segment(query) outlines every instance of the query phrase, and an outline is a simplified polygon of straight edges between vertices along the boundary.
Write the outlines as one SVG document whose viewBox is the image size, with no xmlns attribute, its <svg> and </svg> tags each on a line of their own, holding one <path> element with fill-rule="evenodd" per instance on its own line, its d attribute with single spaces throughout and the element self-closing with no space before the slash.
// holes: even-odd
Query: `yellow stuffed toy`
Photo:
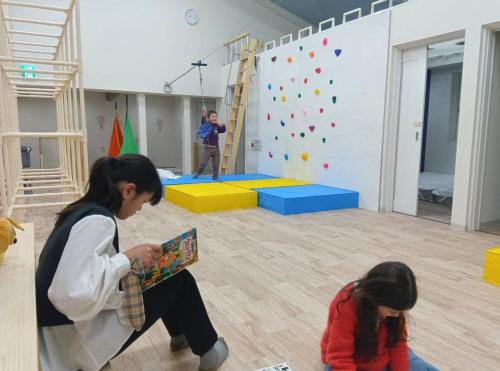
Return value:
<svg viewBox="0 0 500 371">
<path fill-rule="evenodd" d="M 17 242 L 16 236 L 16 232 L 14 227 L 18 229 L 23 230 L 21 226 L 14 221 L 8 218 L 0 218 L 0 264 L 3 260 L 4 254 L 9 246 Z"/>
</svg>

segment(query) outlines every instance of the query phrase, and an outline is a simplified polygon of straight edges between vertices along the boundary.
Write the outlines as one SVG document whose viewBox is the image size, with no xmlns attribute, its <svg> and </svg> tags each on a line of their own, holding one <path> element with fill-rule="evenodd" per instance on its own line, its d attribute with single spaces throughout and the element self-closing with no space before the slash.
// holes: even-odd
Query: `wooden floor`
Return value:
<svg viewBox="0 0 500 371">
<path fill-rule="evenodd" d="M 418 203 L 417 214 L 418 217 L 444 223 L 450 224 L 451 220 L 452 206 L 448 203 L 441 203 L 418 199 Z"/>
<path fill-rule="evenodd" d="M 145 206 L 142 212 L 120 224 L 121 246 L 125 249 L 144 242 L 161 242 L 192 227 L 198 227 L 200 261 L 190 269 L 197 279 L 209 313 L 218 332 L 227 339 L 231 355 L 220 371 L 248 371 L 285 361 L 296 371 L 322 371 L 319 353 L 319 342 L 326 322 L 328 305 L 335 294 L 344 284 L 357 278 L 379 261 L 400 260 L 410 265 L 417 274 L 420 298 L 411 313 L 411 346 L 417 353 L 443 370 L 500 370 L 500 288 L 486 284 L 481 280 L 485 249 L 500 244 L 500 236 L 451 230 L 449 225 L 392 213 L 382 214 L 359 210 L 320 213 L 295 216 L 283 216 L 259 209 L 196 215 L 170 204 L 162 203 L 155 207 Z M 169 338 L 161 323 L 157 323 L 152 329 L 115 360 L 107 370 L 134 371 L 197 371 L 198 359 L 188 350 L 173 354 L 168 349 Z M 53 217 L 31 214 L 37 224 L 37 239 L 45 239 Z"/>
</svg>

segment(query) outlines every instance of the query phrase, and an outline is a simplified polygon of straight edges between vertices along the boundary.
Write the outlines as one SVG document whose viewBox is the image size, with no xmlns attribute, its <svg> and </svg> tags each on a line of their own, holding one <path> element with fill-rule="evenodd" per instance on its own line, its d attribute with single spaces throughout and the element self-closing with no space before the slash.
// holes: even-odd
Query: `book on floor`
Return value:
<svg viewBox="0 0 500 371">
<path fill-rule="evenodd" d="M 198 261 L 197 235 L 196 228 L 194 228 L 166 242 L 161 245 L 162 253 L 161 257 L 152 267 L 145 271 L 144 276 L 139 276 L 141 283 L 142 292 L 148 290 L 186 268 L 188 266 Z"/>
<path fill-rule="evenodd" d="M 280 364 L 273 366 L 268 367 L 255 370 L 256 371 L 294 371 L 285 363 L 280 363 Z"/>
</svg>

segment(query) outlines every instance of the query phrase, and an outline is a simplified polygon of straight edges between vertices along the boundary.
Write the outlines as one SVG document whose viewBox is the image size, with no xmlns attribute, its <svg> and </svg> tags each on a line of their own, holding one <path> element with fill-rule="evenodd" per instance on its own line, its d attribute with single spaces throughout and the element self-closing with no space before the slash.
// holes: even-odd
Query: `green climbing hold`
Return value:
<svg viewBox="0 0 500 371">
<path fill-rule="evenodd" d="M 303 132 L 301 132 L 300 135 L 303 139 L 305 137 L 305 133 Z"/>
<path fill-rule="evenodd" d="M 298 98 L 301 98 L 302 94 L 300 92 L 298 95 Z"/>
<path fill-rule="evenodd" d="M 303 46 L 299 46 L 299 50 L 302 51 L 303 50 Z"/>
<path fill-rule="evenodd" d="M 322 138 L 322 142 L 325 143 L 326 143 L 326 138 Z"/>
<path fill-rule="evenodd" d="M 274 101 L 276 101 L 276 97 L 274 95 L 273 100 Z"/>
<path fill-rule="evenodd" d="M 278 136 L 275 136 L 275 140 L 278 140 Z"/>
<path fill-rule="evenodd" d="M 332 85 L 333 84 L 333 80 L 331 80 L 333 79 L 329 80 L 329 84 Z"/>
<path fill-rule="evenodd" d="M 336 96 L 333 96 L 332 99 L 333 104 L 336 104 L 337 98 Z"/>
</svg>

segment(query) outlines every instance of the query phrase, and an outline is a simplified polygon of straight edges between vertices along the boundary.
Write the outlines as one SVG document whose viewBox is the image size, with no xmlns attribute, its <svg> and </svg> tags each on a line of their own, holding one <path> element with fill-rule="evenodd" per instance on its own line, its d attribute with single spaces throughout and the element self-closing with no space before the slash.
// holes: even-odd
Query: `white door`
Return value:
<svg viewBox="0 0 500 371">
<path fill-rule="evenodd" d="M 425 98 L 427 63 L 427 46 L 404 50 L 402 58 L 402 71 L 399 116 L 395 179 L 394 200 L 393 209 L 394 211 L 417 216 L 418 185 L 421 153 Z"/>
</svg>

